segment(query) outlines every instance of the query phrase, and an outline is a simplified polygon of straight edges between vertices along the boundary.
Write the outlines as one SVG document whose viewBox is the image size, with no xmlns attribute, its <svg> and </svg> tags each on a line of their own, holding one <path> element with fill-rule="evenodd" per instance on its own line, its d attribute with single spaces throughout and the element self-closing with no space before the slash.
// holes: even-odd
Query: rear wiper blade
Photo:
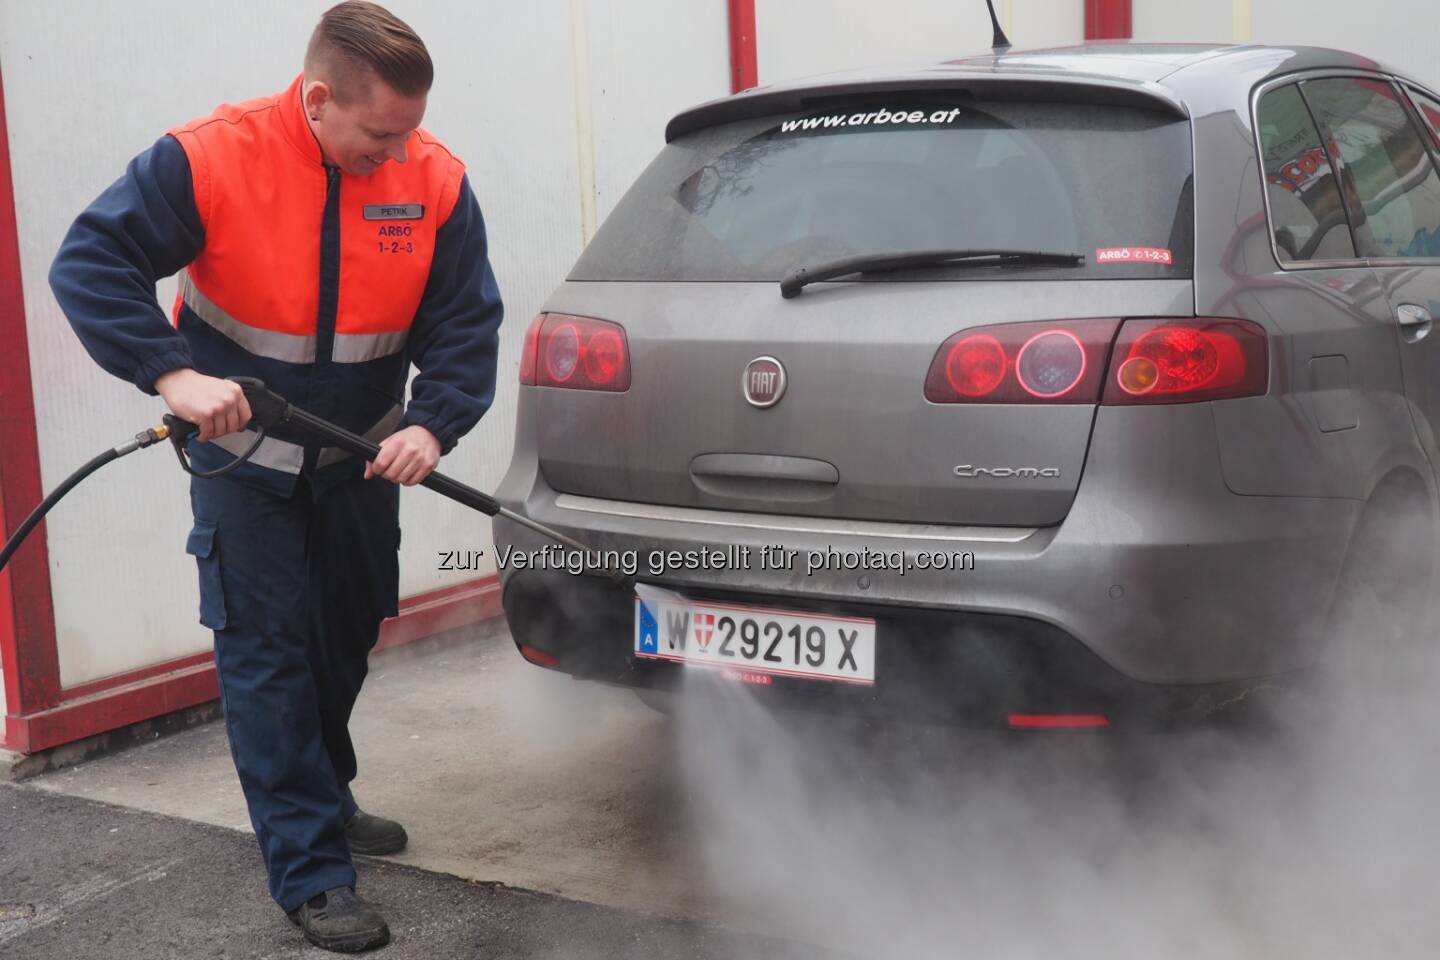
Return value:
<svg viewBox="0 0 1440 960">
<path fill-rule="evenodd" d="M 849 275 L 930 267 L 969 266 L 1082 266 L 1086 260 L 1082 254 L 1065 252 L 1031 251 L 1012 249 L 940 249 L 852 256 L 794 270 L 780 282 L 781 296 L 788 299 L 798 296 L 806 285 Z"/>
</svg>

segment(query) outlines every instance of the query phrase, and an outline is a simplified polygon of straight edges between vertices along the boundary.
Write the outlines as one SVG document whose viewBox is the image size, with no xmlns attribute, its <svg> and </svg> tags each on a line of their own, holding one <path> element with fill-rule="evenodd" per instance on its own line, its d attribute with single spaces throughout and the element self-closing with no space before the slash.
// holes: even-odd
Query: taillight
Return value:
<svg viewBox="0 0 1440 960">
<path fill-rule="evenodd" d="M 520 383 L 530 385 L 591 390 L 622 392 L 630 387 L 630 367 L 627 342 L 623 328 L 617 324 L 599 319 L 544 312 L 536 317 L 527 331 L 520 364 Z"/>
<path fill-rule="evenodd" d="M 519 380 L 522 385 L 535 385 L 536 379 L 538 344 L 539 337 L 546 315 L 542 313 L 533 318 L 525 334 L 520 361 Z"/>
<path fill-rule="evenodd" d="M 974 328 L 954 334 L 942 344 L 932 360 L 924 391 L 927 400 L 937 403 L 1097 403 L 1106 357 L 1118 322 L 1115 318 L 1056 322 L 1026 322 Z"/>
<path fill-rule="evenodd" d="M 1268 382 L 1268 356 L 1265 332 L 1255 323 L 1237 319 L 1198 318 L 1181 320 L 1163 319 L 1125 320 L 1114 348 L 1102 403 L 1112 405 L 1181 403 L 1264 395 Z"/>
<path fill-rule="evenodd" d="M 991 395 L 1005 378 L 1008 362 L 1003 346 L 994 337 L 983 334 L 973 334 L 957 340 L 946 353 L 944 364 L 945 384 L 958 395 L 969 398 L 977 398 Z"/>
<path fill-rule="evenodd" d="M 1016 358 L 1016 377 L 1022 388 L 1037 398 L 1048 399 L 1062 396 L 1072 389 L 1083 379 L 1087 364 L 1084 347 L 1074 334 L 1064 329 L 1053 329 L 1038 333 L 1022 346 Z"/>
<path fill-rule="evenodd" d="M 925 381 L 924 396 L 933 403 L 1100 403 L 1111 405 L 1182 403 L 1263 395 L 1268 386 L 1268 352 L 1265 331 L 1252 321 L 1220 318 L 1126 319 L 1115 337 L 1118 320 L 1109 319 L 1013 323 L 973 328 L 951 335 L 934 355 Z"/>
</svg>

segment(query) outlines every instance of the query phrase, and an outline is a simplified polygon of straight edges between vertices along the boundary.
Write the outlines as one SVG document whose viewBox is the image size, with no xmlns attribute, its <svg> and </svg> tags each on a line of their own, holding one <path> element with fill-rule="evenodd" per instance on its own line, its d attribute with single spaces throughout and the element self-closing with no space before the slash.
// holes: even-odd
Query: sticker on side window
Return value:
<svg viewBox="0 0 1440 960">
<path fill-rule="evenodd" d="M 1173 265 L 1172 251 L 1167 248 L 1141 247 L 1115 247 L 1096 249 L 1095 263 L 1099 264 L 1110 263 L 1149 263 L 1163 265 Z"/>
</svg>

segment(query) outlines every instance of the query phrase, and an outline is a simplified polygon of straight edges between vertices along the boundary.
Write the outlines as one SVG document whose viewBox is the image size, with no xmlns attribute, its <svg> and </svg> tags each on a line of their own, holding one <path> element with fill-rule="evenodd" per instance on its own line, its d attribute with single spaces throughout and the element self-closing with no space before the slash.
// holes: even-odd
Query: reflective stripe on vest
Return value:
<svg viewBox="0 0 1440 960">
<path fill-rule="evenodd" d="M 304 446 L 270 437 L 266 437 L 249 459 L 250 463 L 290 474 L 300 474 L 304 459 Z M 361 435 L 376 445 L 395 432 L 403 416 L 403 407 L 396 405 Z M 238 457 L 244 454 L 255 441 L 257 430 L 246 429 L 238 432 L 224 435 L 210 442 Z M 324 467 L 341 461 L 351 456 L 349 452 L 337 447 L 324 447 L 318 452 L 317 467 Z"/>
<path fill-rule="evenodd" d="M 187 270 L 180 273 L 179 298 L 201 320 L 251 354 L 292 363 L 313 363 L 316 357 L 316 337 L 290 334 L 250 326 L 232 317 L 214 303 L 196 286 Z"/>
<path fill-rule="evenodd" d="M 187 269 L 179 275 L 179 298 L 199 319 L 253 355 L 294 363 L 313 363 L 316 358 L 317 338 L 273 331 L 247 325 L 232 317 L 207 297 L 194 282 Z M 371 334 L 336 334 L 331 358 L 338 363 L 359 363 L 399 353 L 405 348 L 409 334 L 408 330 Z"/>
<path fill-rule="evenodd" d="M 302 446 L 266 436 L 250 459 L 250 463 L 290 474 L 300 474 L 303 464 L 304 450 Z M 251 428 L 216 438 L 210 442 L 238 457 L 244 454 L 254 442 L 257 432 Z"/>
<path fill-rule="evenodd" d="M 367 334 L 351 334 L 337 333 L 334 340 L 332 359 L 338 363 L 358 363 L 396 354 L 403 350 L 408 340 L 409 329 L 387 333 Z"/>
</svg>

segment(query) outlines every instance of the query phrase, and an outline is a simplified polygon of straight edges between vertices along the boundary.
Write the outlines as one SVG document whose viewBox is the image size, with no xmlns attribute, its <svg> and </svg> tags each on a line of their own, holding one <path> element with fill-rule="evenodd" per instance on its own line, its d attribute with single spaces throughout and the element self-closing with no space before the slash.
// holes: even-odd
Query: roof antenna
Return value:
<svg viewBox="0 0 1440 960">
<path fill-rule="evenodd" d="M 1002 53 L 1010 49 L 1011 45 L 1000 24 L 995 11 L 993 0 L 986 0 L 993 29 L 992 50 L 996 53 Z"/>
</svg>

